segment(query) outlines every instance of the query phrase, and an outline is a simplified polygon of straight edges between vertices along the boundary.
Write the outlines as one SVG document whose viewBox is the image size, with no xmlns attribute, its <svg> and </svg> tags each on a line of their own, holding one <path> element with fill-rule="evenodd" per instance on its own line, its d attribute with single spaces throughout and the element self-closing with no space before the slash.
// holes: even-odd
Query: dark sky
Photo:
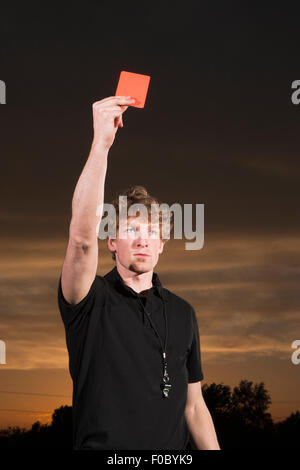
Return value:
<svg viewBox="0 0 300 470">
<path fill-rule="evenodd" d="M 299 228 L 299 185 L 300 181 L 299 142 L 300 107 L 291 103 L 291 82 L 300 78 L 299 45 L 299 13 L 294 3 L 220 1 L 166 2 L 30 2 L 1 4 L 0 25 L 0 79 L 6 82 L 8 104 L 0 106 L 0 138 L 1 166 L 0 180 L 2 276 L 5 290 L 11 296 L 2 300 L 0 339 L 6 340 L 13 351 L 6 368 L 25 375 L 18 385 L 26 383 L 26 370 L 42 370 L 66 367 L 64 336 L 55 302 L 56 286 L 64 254 L 74 188 L 88 155 L 92 138 L 92 102 L 115 94 L 120 70 L 151 75 L 145 109 L 129 108 L 124 115 L 124 129 L 119 129 L 110 152 L 104 202 L 109 202 L 116 193 L 132 184 L 142 184 L 164 203 L 205 203 L 205 249 L 199 253 L 186 253 L 178 248 L 166 255 L 160 270 L 167 285 L 195 305 L 203 341 L 203 354 L 210 380 L 238 382 L 245 367 L 237 361 L 234 375 L 229 364 L 242 352 L 254 380 L 269 374 L 272 392 L 280 400 L 291 400 L 273 372 L 280 366 L 292 391 L 297 369 L 290 361 L 290 344 L 299 334 Z M 59 350 L 42 350 L 45 338 L 32 335 L 32 329 L 23 334 L 41 352 L 41 361 L 33 360 L 30 347 L 19 339 L 15 329 L 29 318 L 42 328 L 49 320 L 52 342 L 59 331 Z M 228 359 L 228 375 L 224 374 L 217 358 L 219 346 Z M 102 275 L 110 267 L 108 257 L 100 268 Z M 276 410 L 277 416 L 285 415 L 291 408 Z M 27 361 L 23 371 L 20 359 L 25 354 Z M 196 286 L 188 286 L 190 271 Z M 41 318 L 41 307 L 49 313 Z M 11 409 L 23 406 L 12 402 Z M 6 387 L 14 383 L 10 375 Z M 199 278 L 192 273 L 199 268 Z M 39 410 L 49 406 L 41 403 Z"/>
<path fill-rule="evenodd" d="M 125 127 L 119 131 L 110 155 L 108 197 L 129 183 L 143 184 L 167 202 L 197 202 L 206 204 L 206 229 L 210 231 L 259 231 L 293 232 L 300 229 L 297 216 L 299 171 L 298 146 L 299 108 L 291 103 L 291 82 L 299 76 L 298 45 L 299 31 L 297 15 L 289 4 L 265 6 L 257 2 L 181 2 L 122 2 L 113 6 L 106 2 L 89 2 L 40 3 L 36 2 L 1 6 L 1 77 L 7 84 L 7 105 L 0 110 L 2 164 L 1 195 L 4 212 L 61 215 L 63 221 L 69 209 L 67 194 L 71 192 L 87 157 L 92 136 L 91 103 L 114 94 L 121 69 L 150 75 L 151 79 L 145 109 L 130 108 L 124 115 Z M 124 170 L 131 168 L 123 182 Z"/>
</svg>

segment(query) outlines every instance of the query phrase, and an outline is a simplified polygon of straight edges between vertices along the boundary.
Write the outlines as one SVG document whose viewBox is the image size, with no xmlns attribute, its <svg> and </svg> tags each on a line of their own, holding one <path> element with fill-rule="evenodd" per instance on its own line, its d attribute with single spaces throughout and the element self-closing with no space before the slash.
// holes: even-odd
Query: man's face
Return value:
<svg viewBox="0 0 300 470">
<path fill-rule="evenodd" d="M 140 217 L 127 217 L 127 228 L 125 223 L 121 223 L 117 232 L 117 238 L 115 239 L 108 238 L 108 247 L 115 252 L 117 265 L 119 263 L 124 267 L 139 274 L 151 271 L 157 263 L 160 254 L 162 253 L 164 244 L 160 237 L 160 228 L 158 223 L 152 223 L 148 220 Z"/>
</svg>

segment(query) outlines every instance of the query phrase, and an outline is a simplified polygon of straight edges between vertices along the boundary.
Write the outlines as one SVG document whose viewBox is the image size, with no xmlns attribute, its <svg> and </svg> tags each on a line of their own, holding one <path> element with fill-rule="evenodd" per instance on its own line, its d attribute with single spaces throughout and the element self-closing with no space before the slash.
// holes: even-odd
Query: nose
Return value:
<svg viewBox="0 0 300 470">
<path fill-rule="evenodd" d="M 148 236 L 144 235 L 140 232 L 139 233 L 136 238 L 136 244 L 137 246 L 146 247 L 148 246 Z"/>
<path fill-rule="evenodd" d="M 145 239 L 141 237 L 140 236 L 136 242 L 137 246 L 146 247 L 148 246 L 148 241 Z"/>
</svg>

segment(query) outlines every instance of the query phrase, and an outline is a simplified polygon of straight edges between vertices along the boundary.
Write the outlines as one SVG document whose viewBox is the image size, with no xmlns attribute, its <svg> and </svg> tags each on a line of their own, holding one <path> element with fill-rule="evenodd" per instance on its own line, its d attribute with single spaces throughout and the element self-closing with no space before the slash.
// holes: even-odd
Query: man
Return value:
<svg viewBox="0 0 300 470">
<path fill-rule="evenodd" d="M 116 238 L 108 237 L 107 244 L 116 262 L 116 267 L 104 276 L 97 275 L 98 255 L 98 232 L 103 204 L 108 152 L 114 140 L 118 127 L 123 127 L 122 115 L 132 102 L 129 97 L 116 96 L 106 98 L 93 104 L 94 136 L 89 156 L 75 189 L 72 204 L 72 213 L 67 251 L 58 285 L 58 303 L 66 331 L 70 373 L 73 381 L 73 433 L 74 449 L 119 449 L 177 450 L 186 449 L 191 432 L 197 449 L 219 449 L 212 419 L 203 399 L 201 389 L 202 374 L 198 328 L 194 310 L 190 304 L 163 287 L 157 274 L 153 270 L 163 249 L 165 241 L 160 237 L 160 221 L 156 226 L 159 230 L 159 236 L 153 236 L 152 229 L 156 227 L 146 218 L 130 216 L 125 224 L 117 218 Z M 126 192 L 128 207 L 135 202 L 143 203 L 148 210 L 154 200 L 142 186 L 134 186 Z M 118 203 L 114 202 L 116 208 L 119 215 Z"/>
</svg>

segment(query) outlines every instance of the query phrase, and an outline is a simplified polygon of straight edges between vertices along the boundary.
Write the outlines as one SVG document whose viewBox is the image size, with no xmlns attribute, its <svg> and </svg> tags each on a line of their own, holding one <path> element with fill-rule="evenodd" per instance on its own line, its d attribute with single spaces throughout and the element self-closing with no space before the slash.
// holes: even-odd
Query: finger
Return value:
<svg viewBox="0 0 300 470">
<path fill-rule="evenodd" d="M 122 113 L 122 110 L 120 106 L 106 106 L 108 107 L 101 108 L 103 112 L 115 112 Z"/>
<path fill-rule="evenodd" d="M 100 113 L 98 114 L 100 115 L 96 117 L 98 117 L 101 119 L 112 121 L 113 120 L 116 118 L 121 116 L 122 112 L 120 108 L 104 108 L 104 109 L 96 111 L 96 114 Z"/>
<path fill-rule="evenodd" d="M 114 97 L 109 97 L 95 102 L 94 101 L 93 106 L 97 106 L 103 104 L 114 103 L 127 105 L 132 104 L 131 98 L 128 96 L 112 96 Z"/>
<path fill-rule="evenodd" d="M 121 110 L 121 116 L 122 118 L 122 114 L 127 110 L 129 106 L 120 106 Z"/>
<path fill-rule="evenodd" d="M 118 116 L 116 119 L 116 126 L 120 127 L 124 127 L 123 126 L 122 116 Z"/>
<path fill-rule="evenodd" d="M 121 100 L 125 99 L 129 99 L 132 97 L 128 95 L 128 96 L 119 95 L 117 96 L 111 96 L 98 101 L 96 102 L 100 102 L 115 101 L 119 101 L 121 98 Z"/>
<path fill-rule="evenodd" d="M 118 110 L 122 113 L 126 111 L 127 110 L 129 106 L 119 105 L 121 106 L 114 106 L 110 105 L 112 106 L 108 106 L 102 109 L 107 109 Z"/>
<path fill-rule="evenodd" d="M 114 123 L 114 127 L 121 127 L 120 124 L 120 122 L 121 116 L 117 116 L 116 118 L 115 116 Z"/>
<path fill-rule="evenodd" d="M 104 117 L 110 121 L 114 121 L 116 125 L 119 124 L 120 121 L 122 117 L 122 113 L 120 109 L 118 108 L 115 110 L 110 108 L 106 108 L 103 112 L 103 117 Z M 122 123 L 123 125 L 123 121 L 121 121 Z"/>
<path fill-rule="evenodd" d="M 121 113 L 125 112 L 128 107 L 129 106 L 118 106 L 108 105 L 104 107 L 95 108 L 96 111 L 107 112 L 117 112 Z"/>
</svg>

